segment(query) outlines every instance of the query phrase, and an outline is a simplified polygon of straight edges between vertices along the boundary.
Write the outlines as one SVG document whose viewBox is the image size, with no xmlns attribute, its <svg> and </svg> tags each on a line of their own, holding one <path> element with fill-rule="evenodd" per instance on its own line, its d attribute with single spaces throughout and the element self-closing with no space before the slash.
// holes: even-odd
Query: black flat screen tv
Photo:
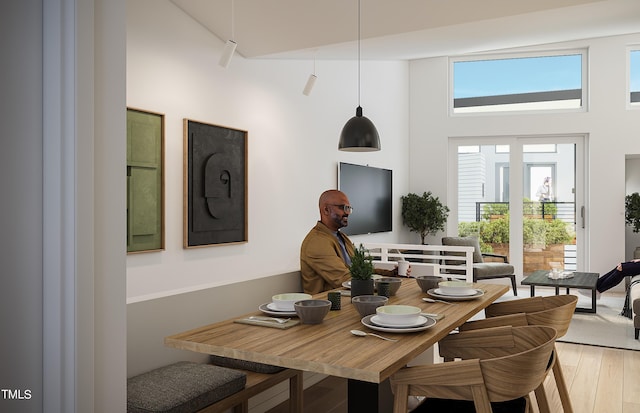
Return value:
<svg viewBox="0 0 640 413">
<path fill-rule="evenodd" d="M 353 235 L 392 231 L 392 170 L 339 162 L 338 168 L 338 189 L 345 193 L 354 209 L 353 213 L 349 217 L 349 225 L 341 230 L 349 235 Z"/>
</svg>

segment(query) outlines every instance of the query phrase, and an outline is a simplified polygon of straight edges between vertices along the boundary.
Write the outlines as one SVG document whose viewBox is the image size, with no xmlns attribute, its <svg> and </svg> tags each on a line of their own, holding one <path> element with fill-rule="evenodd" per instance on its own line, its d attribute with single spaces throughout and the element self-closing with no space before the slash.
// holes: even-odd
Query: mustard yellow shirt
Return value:
<svg viewBox="0 0 640 413">
<path fill-rule="evenodd" d="M 343 282 L 350 280 L 351 276 L 349 269 L 345 263 L 341 247 L 335 233 L 319 220 L 315 227 L 311 229 L 302 242 L 300 253 L 300 262 L 302 282 L 302 286 L 305 293 L 314 294 L 340 287 Z M 346 235 L 341 233 L 348 256 L 354 256 L 354 245 Z"/>
</svg>

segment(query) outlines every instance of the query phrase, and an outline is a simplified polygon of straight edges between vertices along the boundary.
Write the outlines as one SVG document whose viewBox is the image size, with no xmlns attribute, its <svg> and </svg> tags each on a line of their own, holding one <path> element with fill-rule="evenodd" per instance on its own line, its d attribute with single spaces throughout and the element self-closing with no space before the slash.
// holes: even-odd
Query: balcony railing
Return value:
<svg viewBox="0 0 640 413">
<path fill-rule="evenodd" d="M 558 219 L 570 224 L 576 224 L 575 202 L 560 202 L 550 201 L 548 202 L 523 202 L 523 215 L 528 216 L 534 216 L 546 219 Z M 504 205 L 504 210 L 508 211 L 509 207 L 509 202 L 476 202 L 476 222 L 480 222 L 486 213 L 484 209 L 485 206 L 489 205 L 493 206 Z"/>
</svg>

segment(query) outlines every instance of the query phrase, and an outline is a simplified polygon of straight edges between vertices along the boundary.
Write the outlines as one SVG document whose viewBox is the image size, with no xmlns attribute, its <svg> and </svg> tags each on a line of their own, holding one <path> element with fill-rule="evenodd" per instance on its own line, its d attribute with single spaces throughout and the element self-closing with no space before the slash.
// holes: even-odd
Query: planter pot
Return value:
<svg viewBox="0 0 640 413">
<path fill-rule="evenodd" d="M 351 298 L 358 296 L 365 295 L 374 295 L 374 279 L 367 280 L 351 279 Z"/>
</svg>

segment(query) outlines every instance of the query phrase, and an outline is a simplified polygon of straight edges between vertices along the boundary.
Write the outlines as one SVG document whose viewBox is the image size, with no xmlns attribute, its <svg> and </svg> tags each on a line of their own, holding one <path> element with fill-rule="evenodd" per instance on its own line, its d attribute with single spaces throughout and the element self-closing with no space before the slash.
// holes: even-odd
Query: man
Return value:
<svg viewBox="0 0 640 413">
<path fill-rule="evenodd" d="M 349 270 L 350 258 L 354 253 L 354 245 L 348 237 L 338 230 L 348 225 L 348 218 L 353 210 L 346 195 L 342 192 L 337 190 L 327 190 L 320 195 L 319 202 L 320 219 L 303 240 L 300 253 L 300 259 L 302 286 L 305 293 L 314 294 L 340 287 L 343 282 L 350 280 L 351 276 Z M 386 275 L 393 275 L 398 270 L 388 271 L 377 269 L 376 272 Z"/>
<path fill-rule="evenodd" d="M 536 195 L 540 202 L 549 202 L 553 201 L 553 190 L 551 184 L 551 180 L 552 181 L 551 177 L 545 177 L 542 185 L 537 189 Z"/>
</svg>

